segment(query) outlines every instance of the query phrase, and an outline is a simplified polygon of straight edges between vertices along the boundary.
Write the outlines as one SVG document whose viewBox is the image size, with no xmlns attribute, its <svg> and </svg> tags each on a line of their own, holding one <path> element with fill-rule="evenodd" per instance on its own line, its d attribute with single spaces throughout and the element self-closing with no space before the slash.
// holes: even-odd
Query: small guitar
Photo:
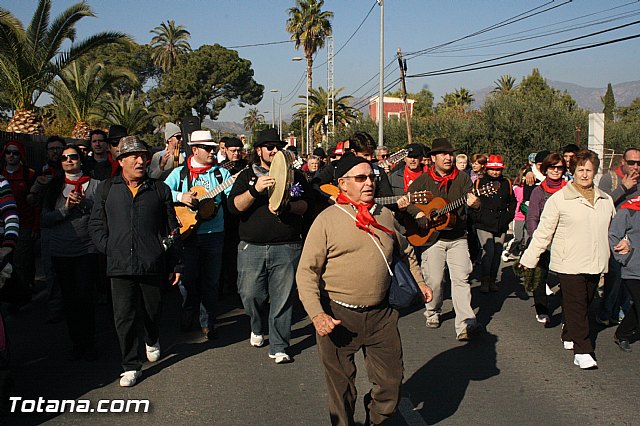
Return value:
<svg viewBox="0 0 640 426">
<path fill-rule="evenodd" d="M 392 154 L 385 160 L 377 163 L 380 168 L 384 169 L 388 167 L 390 168 L 407 157 L 408 153 L 408 149 L 402 149 Z"/>
<path fill-rule="evenodd" d="M 205 220 L 213 217 L 217 213 L 219 206 L 214 199 L 215 197 L 233 184 L 240 171 L 208 192 L 203 186 L 192 186 L 189 191 L 197 193 L 195 197 L 198 201 L 196 210 L 184 204 L 175 205 L 176 214 L 179 224 L 181 237 L 186 238 L 196 229 L 201 220 Z"/>
<path fill-rule="evenodd" d="M 436 197 L 429 203 L 425 205 L 419 204 L 415 206 L 424 212 L 427 218 L 427 228 L 420 228 L 415 220 L 405 224 L 407 238 L 412 245 L 417 246 L 424 246 L 431 238 L 434 232 L 452 228 L 456 221 L 456 217 L 452 212 L 465 204 L 467 199 L 467 194 L 451 203 L 447 202 L 444 198 Z M 472 191 L 477 196 L 489 196 L 495 194 L 500 187 L 500 182 L 489 182 L 481 187 Z"/>
<path fill-rule="evenodd" d="M 391 205 L 396 203 L 400 198 L 404 196 L 408 197 L 410 203 L 428 203 L 432 201 L 434 197 L 431 191 L 418 191 L 416 192 L 408 193 L 402 196 L 398 196 L 378 197 L 375 198 L 375 203 L 382 205 Z M 337 186 L 330 184 L 320 185 L 320 189 L 326 194 L 331 196 L 335 198 L 339 196 L 339 189 Z"/>
</svg>

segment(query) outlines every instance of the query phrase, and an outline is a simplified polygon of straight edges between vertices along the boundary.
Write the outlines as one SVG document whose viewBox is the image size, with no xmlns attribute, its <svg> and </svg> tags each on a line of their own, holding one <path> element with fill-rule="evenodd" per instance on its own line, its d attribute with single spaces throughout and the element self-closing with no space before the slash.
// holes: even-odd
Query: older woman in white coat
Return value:
<svg viewBox="0 0 640 426">
<path fill-rule="evenodd" d="M 577 153 L 571 161 L 570 170 L 574 177 L 573 181 L 548 199 L 540 219 L 539 225 L 532 237 L 531 243 L 519 261 L 524 268 L 535 268 L 540 256 L 551 244 L 551 257 L 549 269 L 555 271 L 558 275 L 563 296 L 562 306 L 565 317 L 565 322 L 562 332 L 562 341 L 573 341 L 574 364 L 583 369 L 592 369 L 597 367 L 589 331 L 588 308 L 595 294 L 601 273 L 607 272 L 609 255 L 608 236 L 608 228 L 615 211 L 611 197 L 593 185 L 593 180 L 599 166 L 599 158 L 594 151 L 584 150 Z"/>
</svg>

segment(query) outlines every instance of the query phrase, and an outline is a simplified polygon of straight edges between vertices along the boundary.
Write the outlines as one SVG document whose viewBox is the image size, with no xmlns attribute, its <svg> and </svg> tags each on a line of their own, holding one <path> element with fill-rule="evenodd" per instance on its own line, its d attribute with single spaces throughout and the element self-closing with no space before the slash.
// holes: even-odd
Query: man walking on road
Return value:
<svg viewBox="0 0 640 426">
<path fill-rule="evenodd" d="M 158 323 L 161 301 L 161 291 L 167 277 L 173 286 L 178 283 L 182 266 L 176 248 L 170 247 L 173 241 L 179 239 L 179 235 L 172 234 L 172 230 L 179 229 L 169 187 L 163 183 L 149 178 L 146 173 L 146 164 L 149 154 L 145 145 L 135 136 L 126 136 L 120 140 L 117 157 L 122 173 L 101 183 L 97 190 L 98 195 L 94 204 L 89 224 L 93 240 L 98 250 L 107 255 L 107 275 L 111 277 L 111 285 L 115 325 L 121 349 L 123 372 L 119 386 L 132 387 L 141 375 L 142 360 L 138 352 L 140 338 L 138 321 L 143 320 L 146 357 L 151 363 L 160 359 L 160 349 Z"/>
<path fill-rule="evenodd" d="M 314 222 L 308 235 L 296 276 L 301 300 L 314 325 L 321 361 L 324 367 L 329 396 L 329 405 L 332 425 L 352 425 L 355 407 L 356 393 L 355 379 L 356 369 L 354 354 L 362 348 L 368 375 L 374 386 L 364 399 L 368 419 L 366 424 L 380 424 L 394 414 L 400 398 L 400 387 L 403 376 L 402 348 L 397 325 L 399 312 L 389 306 L 387 298 L 390 281 L 390 265 L 395 251 L 401 254 L 419 285 L 425 302 L 431 300 L 431 290 L 425 284 L 412 248 L 403 236 L 391 211 L 374 203 L 375 179 L 371 165 L 366 159 L 347 153 L 339 162 L 336 171 L 340 192 L 336 204 L 323 211 Z"/>
</svg>

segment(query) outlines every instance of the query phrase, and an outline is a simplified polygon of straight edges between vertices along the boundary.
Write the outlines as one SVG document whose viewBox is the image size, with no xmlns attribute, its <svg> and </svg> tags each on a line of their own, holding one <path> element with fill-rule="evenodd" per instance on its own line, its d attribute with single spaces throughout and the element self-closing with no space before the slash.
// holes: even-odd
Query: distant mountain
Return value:
<svg viewBox="0 0 640 426">
<path fill-rule="evenodd" d="M 248 134 L 241 123 L 233 122 L 223 122 L 215 121 L 205 118 L 202 123 L 202 127 L 205 127 L 217 131 L 221 133 L 229 133 L 239 135 L 244 134 Z"/>
<path fill-rule="evenodd" d="M 590 88 L 571 83 L 548 80 L 546 81 L 550 86 L 563 92 L 566 90 L 573 98 L 581 108 L 591 112 L 602 112 L 603 105 L 600 99 L 606 93 L 606 86 L 603 88 Z M 630 105 L 632 101 L 640 96 L 640 81 L 634 81 L 612 85 L 616 106 L 626 106 Z M 475 108 L 480 108 L 484 103 L 486 97 L 492 91 L 494 86 L 472 91 L 475 100 L 471 107 Z"/>
</svg>

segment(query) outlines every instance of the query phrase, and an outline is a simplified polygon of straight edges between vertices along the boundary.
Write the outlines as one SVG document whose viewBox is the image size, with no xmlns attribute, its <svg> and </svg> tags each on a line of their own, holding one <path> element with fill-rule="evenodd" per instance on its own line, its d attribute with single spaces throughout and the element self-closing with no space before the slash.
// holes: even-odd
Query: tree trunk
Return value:
<svg viewBox="0 0 640 426">
<path fill-rule="evenodd" d="M 312 76 L 313 58 L 310 54 L 306 56 L 307 66 L 307 92 L 306 101 L 305 120 L 308 120 L 308 110 L 309 106 L 308 101 L 308 97 L 311 92 L 312 84 Z M 312 151 L 313 143 L 314 140 L 313 131 L 310 129 L 307 142 L 306 149 L 305 153 L 308 153 Z M 305 122 L 306 129 L 309 127 L 309 123 Z"/>
<path fill-rule="evenodd" d="M 89 134 L 91 130 L 91 126 L 85 121 L 81 120 L 77 122 L 76 123 L 72 132 L 72 138 L 77 139 L 89 139 Z"/>
<path fill-rule="evenodd" d="M 17 110 L 9 122 L 6 129 L 7 132 L 21 133 L 26 134 L 44 134 L 44 127 L 42 126 L 41 119 L 33 110 Z"/>
</svg>

